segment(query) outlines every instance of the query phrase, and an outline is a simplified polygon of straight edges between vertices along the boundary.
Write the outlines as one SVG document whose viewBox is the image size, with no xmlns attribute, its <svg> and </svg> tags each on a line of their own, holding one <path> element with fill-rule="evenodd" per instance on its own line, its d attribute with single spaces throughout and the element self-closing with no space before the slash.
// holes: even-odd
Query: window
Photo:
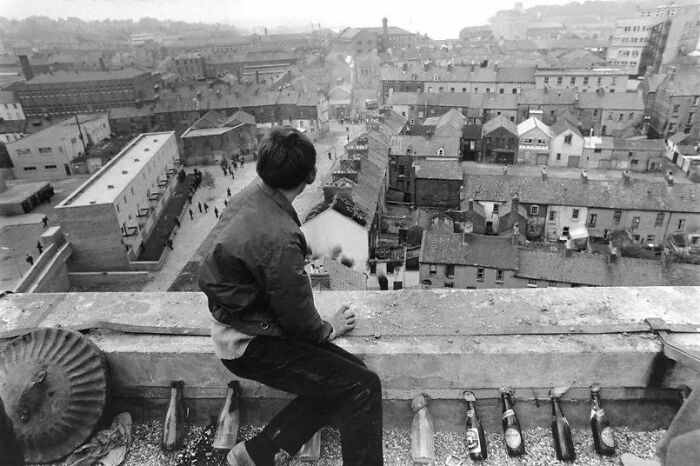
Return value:
<svg viewBox="0 0 700 466">
<path fill-rule="evenodd" d="M 576 77 L 571 77 L 570 79 L 570 83 L 571 85 L 575 85 L 576 81 Z"/>
<path fill-rule="evenodd" d="M 27 166 L 22 169 L 25 171 L 35 171 L 36 169 L 36 167 L 34 166 Z"/>
<path fill-rule="evenodd" d="M 634 112 L 630 112 L 629 114 L 629 118 L 627 119 L 632 120 L 634 117 Z"/>
<path fill-rule="evenodd" d="M 437 272 L 437 265 L 433 264 L 430 264 L 429 267 L 429 275 L 431 276 L 435 276 Z"/>
<path fill-rule="evenodd" d="M 493 207 L 493 212 L 492 210 L 493 215 L 498 215 L 499 213 L 499 206 L 498 204 L 494 204 Z"/>
<path fill-rule="evenodd" d="M 597 80 L 597 84 L 599 87 L 602 83 L 602 77 L 598 77 Z"/>
<path fill-rule="evenodd" d="M 677 230 L 683 230 L 685 226 L 686 220 L 684 219 L 679 219 L 677 226 Z"/>
<path fill-rule="evenodd" d="M 453 87 L 450 88 L 450 89 L 453 94 L 455 92 L 455 88 Z"/>
<path fill-rule="evenodd" d="M 503 284 L 504 279 L 504 275 L 503 270 L 497 270 L 496 273 L 496 283 L 499 284 Z"/>
<path fill-rule="evenodd" d="M 490 93 L 490 88 L 487 87 L 485 91 L 486 93 Z"/>
<path fill-rule="evenodd" d="M 557 84 L 560 85 L 563 83 L 563 76 L 562 78 L 561 76 L 557 78 Z"/>
<path fill-rule="evenodd" d="M 623 213 L 619 210 L 615 210 L 614 212 L 613 219 L 615 223 L 619 223 L 621 219 L 621 213 Z"/>
<path fill-rule="evenodd" d="M 602 149 L 600 148 L 594 148 L 594 153 L 602 153 Z"/>
<path fill-rule="evenodd" d="M 557 161 L 560 161 L 561 159 L 561 153 L 557 153 L 556 158 Z"/>
<path fill-rule="evenodd" d="M 640 217 L 636 216 L 632 218 L 632 223 L 631 227 L 633 228 L 637 228 L 639 226 L 640 222 Z"/>
<path fill-rule="evenodd" d="M 679 104 L 675 104 L 673 107 L 673 113 L 676 114 L 679 112 L 680 105 Z"/>
<path fill-rule="evenodd" d="M 535 216 L 539 214 L 539 206 L 537 205 L 531 205 L 530 208 L 530 214 L 531 216 Z"/>
<path fill-rule="evenodd" d="M 556 212 L 554 211 L 550 211 L 549 214 L 549 221 L 555 221 L 556 216 Z"/>
<path fill-rule="evenodd" d="M 535 279 L 529 279 L 527 285 L 527 287 L 535 288 L 537 287 L 537 283 Z"/>
<path fill-rule="evenodd" d="M 484 268 L 477 268 L 476 277 L 476 281 L 481 282 L 485 281 L 484 280 Z"/>
<path fill-rule="evenodd" d="M 655 226 L 660 226 L 663 224 L 664 218 L 664 213 L 662 212 L 660 212 L 656 214 Z"/>
<path fill-rule="evenodd" d="M 573 209 L 572 212 L 572 219 L 578 219 L 579 217 L 579 209 Z"/>
<path fill-rule="evenodd" d="M 595 227 L 597 220 L 597 214 L 593 213 L 591 213 L 589 217 L 588 227 Z"/>
<path fill-rule="evenodd" d="M 464 88 L 462 88 L 462 93 L 466 93 L 467 92 L 467 88 L 462 87 Z"/>
<path fill-rule="evenodd" d="M 647 243 L 649 243 L 653 244 L 655 240 L 655 235 L 651 234 L 649 235 L 647 235 L 646 242 Z"/>
<path fill-rule="evenodd" d="M 572 142 L 572 134 L 569 134 L 565 136 L 564 141 L 567 144 L 571 144 Z"/>
<path fill-rule="evenodd" d="M 583 79 L 583 83 L 584 85 L 588 85 L 589 77 L 587 76 L 586 75 Z"/>
<path fill-rule="evenodd" d="M 447 288 L 454 288 L 454 282 L 449 281 L 451 282 L 446 281 L 445 283 L 444 281 L 444 287 Z"/>
<path fill-rule="evenodd" d="M 47 169 L 56 169 L 57 167 L 57 165 L 45 165 L 44 168 Z"/>
<path fill-rule="evenodd" d="M 454 277 L 455 267 L 453 264 L 449 264 L 445 266 L 445 276 L 450 278 Z"/>
<path fill-rule="evenodd" d="M 633 235 L 632 236 L 635 241 L 640 241 L 640 236 L 639 234 L 635 234 Z"/>
<path fill-rule="evenodd" d="M 549 82 L 549 78 L 550 77 L 546 76 L 544 78 L 544 84 L 548 84 Z"/>
<path fill-rule="evenodd" d="M 549 287 L 557 287 L 557 282 L 555 281 L 549 281 L 548 284 Z"/>
</svg>

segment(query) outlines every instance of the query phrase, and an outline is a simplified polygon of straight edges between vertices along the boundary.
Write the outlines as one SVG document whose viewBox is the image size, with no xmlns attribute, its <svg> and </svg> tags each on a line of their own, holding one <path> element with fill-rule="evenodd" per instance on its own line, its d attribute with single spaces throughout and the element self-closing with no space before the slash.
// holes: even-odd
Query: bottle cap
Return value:
<svg viewBox="0 0 700 466">
<path fill-rule="evenodd" d="M 239 381 L 235 380 L 233 380 L 228 383 L 228 388 L 232 388 L 233 389 L 237 392 L 240 391 L 240 385 Z"/>
<path fill-rule="evenodd" d="M 600 387 L 598 383 L 593 383 L 591 387 L 591 391 L 596 393 L 600 392 Z"/>
<path fill-rule="evenodd" d="M 171 387 L 174 388 L 182 388 L 184 385 L 184 381 L 171 381 Z"/>
<path fill-rule="evenodd" d="M 568 391 L 570 387 L 566 386 L 558 386 L 560 387 L 555 387 L 550 390 L 550 397 L 558 398 L 564 395 Z"/>
<path fill-rule="evenodd" d="M 503 387 L 500 389 L 500 393 L 503 394 L 512 394 L 512 389 L 509 387 Z"/>
<path fill-rule="evenodd" d="M 427 407 L 429 399 L 428 395 L 424 393 L 421 393 L 421 394 L 414 397 L 411 403 L 411 407 L 414 412 L 416 412 L 423 408 Z"/>
<path fill-rule="evenodd" d="M 476 402 L 476 398 L 473 392 L 469 391 L 464 391 L 463 394 L 464 399 L 469 402 Z"/>
</svg>

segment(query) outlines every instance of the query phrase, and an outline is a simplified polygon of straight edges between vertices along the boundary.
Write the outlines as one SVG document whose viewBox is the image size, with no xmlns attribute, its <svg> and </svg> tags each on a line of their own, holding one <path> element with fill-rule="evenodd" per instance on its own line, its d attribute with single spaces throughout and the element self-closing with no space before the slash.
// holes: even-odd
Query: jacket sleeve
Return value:
<svg viewBox="0 0 700 466">
<path fill-rule="evenodd" d="M 270 254 L 269 261 L 265 267 L 266 280 L 269 303 L 281 327 L 285 334 L 294 338 L 312 343 L 320 343 L 328 339 L 332 329 L 330 324 L 322 320 L 315 307 L 309 278 L 304 269 L 305 261 L 305 253 L 301 242 L 292 241 L 283 244 Z"/>
</svg>

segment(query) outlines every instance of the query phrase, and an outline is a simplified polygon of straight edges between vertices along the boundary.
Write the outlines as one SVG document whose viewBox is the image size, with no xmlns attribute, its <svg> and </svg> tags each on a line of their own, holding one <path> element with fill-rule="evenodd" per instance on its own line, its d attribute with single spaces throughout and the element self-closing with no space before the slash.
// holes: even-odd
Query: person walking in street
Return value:
<svg viewBox="0 0 700 466">
<path fill-rule="evenodd" d="M 214 207 L 214 211 L 213 209 L 216 218 L 220 217 L 219 216 L 219 212 L 217 207 Z"/>
<path fill-rule="evenodd" d="M 32 255 L 28 254 L 27 254 L 25 259 L 26 261 L 30 266 L 30 267 L 33 266 L 34 262 L 34 259 Z"/>
<path fill-rule="evenodd" d="M 227 189 L 227 197 L 229 197 L 230 198 L 232 194 L 231 195 L 231 191 L 230 187 L 228 188 Z"/>
<path fill-rule="evenodd" d="M 43 250 L 43 246 L 40 241 L 37 241 L 37 245 L 36 246 L 38 250 L 40 256 L 42 254 Z"/>
<path fill-rule="evenodd" d="M 227 199 L 223 199 L 225 200 L 223 201 L 226 208 L 228 205 L 228 201 Z"/>
<path fill-rule="evenodd" d="M 167 246 L 172 250 L 174 250 L 174 247 L 173 242 L 171 238 L 170 237 L 167 241 Z"/>
<path fill-rule="evenodd" d="M 191 206 L 192 202 L 192 194 L 188 195 L 187 198 L 188 204 L 190 204 Z"/>
<path fill-rule="evenodd" d="M 193 212 L 191 208 L 189 210 L 189 215 L 191 220 L 193 220 Z"/>
<path fill-rule="evenodd" d="M 198 202 L 197 205 L 199 212 L 200 213 L 202 213 L 202 206 L 201 202 Z"/>
<path fill-rule="evenodd" d="M 203 205 L 205 213 L 209 213 L 208 212 L 209 207 L 207 203 L 205 202 Z"/>
<path fill-rule="evenodd" d="M 41 221 L 42 221 L 43 227 L 45 230 L 47 227 L 49 222 L 49 218 L 46 216 L 44 216 Z"/>
<path fill-rule="evenodd" d="M 235 180 L 235 175 L 233 171 L 231 171 L 231 176 L 232 180 Z"/>
<path fill-rule="evenodd" d="M 332 155 L 330 151 L 328 153 L 328 159 L 331 160 L 332 160 Z"/>
<path fill-rule="evenodd" d="M 281 450 L 293 455 L 322 427 L 334 420 L 340 432 L 343 466 L 383 466 L 382 414 L 382 392 L 380 378 L 356 356 L 333 344 L 332 340 L 353 330 L 356 318 L 347 305 L 340 306 L 326 321 L 321 318 L 315 306 L 310 280 L 304 270 L 308 246 L 292 203 L 316 177 L 316 151 L 308 137 L 292 127 L 273 128 L 261 142 L 256 169 L 259 178 L 233 198 L 236 207 L 216 238 L 200 268 L 198 284 L 207 297 L 209 309 L 212 315 L 211 332 L 215 354 L 229 371 L 237 376 L 298 395 L 273 418 L 265 428 L 251 439 L 236 444 L 227 455 L 228 464 L 236 466 L 273 466 L 275 454 Z"/>
<path fill-rule="evenodd" d="M 179 228 L 181 227 L 181 223 L 179 219 L 177 218 L 175 218 L 174 221 L 176 227 Z"/>
</svg>

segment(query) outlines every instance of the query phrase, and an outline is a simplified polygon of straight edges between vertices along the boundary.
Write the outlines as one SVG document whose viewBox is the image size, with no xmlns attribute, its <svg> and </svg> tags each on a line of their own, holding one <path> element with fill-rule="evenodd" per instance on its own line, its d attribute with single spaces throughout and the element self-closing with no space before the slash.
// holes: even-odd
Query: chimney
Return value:
<svg viewBox="0 0 700 466">
<path fill-rule="evenodd" d="M 352 194 L 353 187 L 351 183 L 344 183 L 340 185 L 333 183 L 328 183 L 323 186 L 324 197 L 324 201 L 329 204 L 337 194 L 338 196 L 351 201 L 353 200 L 353 192 Z"/>
<path fill-rule="evenodd" d="M 447 64 L 447 71 L 450 72 L 452 71 L 453 67 L 452 63 L 450 60 Z"/>
<path fill-rule="evenodd" d="M 583 170 L 580 176 L 583 184 L 587 184 L 588 182 L 588 175 L 586 170 Z"/>
<path fill-rule="evenodd" d="M 19 58 L 23 73 L 27 81 L 31 80 L 34 76 L 33 70 L 28 58 L 27 55 L 19 55 L 18 58 Z"/>
<path fill-rule="evenodd" d="M 541 177 L 542 181 L 547 181 L 548 179 L 547 168 L 545 167 L 543 167 L 541 173 Z"/>
<path fill-rule="evenodd" d="M 668 186 L 670 187 L 674 185 L 674 181 L 672 172 L 670 171 L 669 170 L 665 178 Z"/>
<path fill-rule="evenodd" d="M 628 171 L 627 169 L 623 171 L 622 174 L 623 185 L 627 187 L 631 186 L 631 179 L 629 169 Z"/>
<path fill-rule="evenodd" d="M 405 73 L 408 69 L 408 65 L 407 63 L 403 63 L 402 65 L 402 69 Z"/>
<path fill-rule="evenodd" d="M 472 198 L 470 198 L 468 202 L 468 211 L 473 211 L 474 209 L 474 199 Z"/>
<path fill-rule="evenodd" d="M 255 73 L 256 84 L 259 84 L 260 83 L 259 74 L 259 70 L 256 70 Z"/>
<path fill-rule="evenodd" d="M 107 71 L 106 65 L 105 64 L 104 59 L 103 57 L 99 57 L 98 61 L 99 61 L 100 70 L 105 71 Z"/>
<path fill-rule="evenodd" d="M 508 167 L 506 166 L 503 167 L 503 173 L 502 171 L 503 176 L 506 176 L 508 173 Z"/>
<path fill-rule="evenodd" d="M 511 220 L 514 221 L 517 217 L 519 206 L 519 197 L 517 193 L 515 193 L 512 198 L 511 203 L 511 210 L 510 212 L 511 216 Z"/>
<path fill-rule="evenodd" d="M 382 45 L 381 50 L 382 52 L 386 52 L 388 48 L 389 43 L 388 26 L 388 20 L 385 16 L 382 20 Z"/>
<path fill-rule="evenodd" d="M 473 60 L 472 59 L 470 66 L 470 71 L 473 73 L 475 70 L 475 64 Z"/>
</svg>

